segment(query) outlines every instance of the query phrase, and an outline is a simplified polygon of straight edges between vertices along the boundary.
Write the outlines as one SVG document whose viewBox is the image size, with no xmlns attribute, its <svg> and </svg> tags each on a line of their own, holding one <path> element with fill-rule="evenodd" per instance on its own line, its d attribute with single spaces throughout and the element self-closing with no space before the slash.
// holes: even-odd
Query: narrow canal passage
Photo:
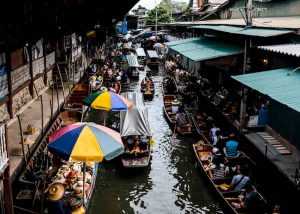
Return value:
<svg viewBox="0 0 300 214">
<path fill-rule="evenodd" d="M 163 103 L 161 91 L 162 76 L 154 76 L 156 95 L 152 102 L 146 102 L 146 106 L 148 107 L 150 124 L 155 142 L 153 146 L 152 159 L 149 169 L 142 171 L 131 171 L 121 170 L 116 163 L 107 163 L 101 166 L 99 170 L 96 189 L 90 205 L 89 213 L 93 214 L 142 213 L 164 213 L 168 214 L 183 213 L 216 213 L 220 208 L 208 190 L 205 183 L 201 177 L 199 170 L 195 168 L 195 159 L 190 145 L 195 139 L 181 138 L 177 136 L 172 140 L 172 133 L 163 115 Z M 139 84 L 138 83 L 130 85 L 129 91 L 140 91 Z"/>
</svg>

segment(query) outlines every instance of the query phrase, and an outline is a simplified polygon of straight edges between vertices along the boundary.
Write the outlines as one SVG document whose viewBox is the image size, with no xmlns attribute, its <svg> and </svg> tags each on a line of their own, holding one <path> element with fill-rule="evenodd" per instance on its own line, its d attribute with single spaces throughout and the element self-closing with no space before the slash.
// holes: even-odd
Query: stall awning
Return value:
<svg viewBox="0 0 300 214">
<path fill-rule="evenodd" d="M 280 44 L 278 45 L 261 46 L 257 47 L 262 50 L 268 51 L 285 55 L 291 56 L 300 57 L 300 44 Z"/>
<path fill-rule="evenodd" d="M 194 41 L 200 39 L 198 38 L 191 38 L 187 39 L 181 39 L 169 42 L 164 43 L 168 46 L 178 45 L 184 43 L 191 41 Z"/>
<path fill-rule="evenodd" d="M 156 51 L 150 50 L 147 51 L 149 58 L 159 58 L 159 57 Z"/>
<path fill-rule="evenodd" d="M 146 54 L 143 48 L 137 48 L 136 51 L 137 56 L 142 57 L 146 57 Z"/>
<path fill-rule="evenodd" d="M 292 33 L 295 31 L 280 29 L 273 29 L 259 28 L 253 27 L 249 28 L 233 26 L 223 25 L 197 25 L 197 26 L 190 27 L 194 29 L 212 30 L 217 32 L 221 32 L 239 35 L 245 36 L 256 37 L 262 37 L 266 38 L 267 37 L 271 37 L 283 35 Z"/>
<path fill-rule="evenodd" d="M 180 39 L 181 43 L 168 45 L 169 49 L 170 49 L 189 59 L 193 61 L 202 61 L 207 60 L 239 54 L 242 53 L 242 47 L 239 46 L 235 44 L 231 44 L 227 42 L 226 43 L 218 40 L 206 38 L 200 38 L 191 40 L 189 39 L 185 40 L 181 40 Z"/>
<path fill-rule="evenodd" d="M 126 55 L 126 58 L 129 66 L 132 67 L 139 67 L 140 66 L 138 62 L 137 56 L 135 55 L 131 55 L 133 54 L 129 55 Z"/>
<path fill-rule="evenodd" d="M 233 76 L 231 77 L 246 86 L 251 88 L 283 104 L 288 106 L 296 111 L 300 112 L 300 70 L 296 71 L 291 68 L 283 68 L 279 69 L 260 72 L 248 74 Z"/>
</svg>

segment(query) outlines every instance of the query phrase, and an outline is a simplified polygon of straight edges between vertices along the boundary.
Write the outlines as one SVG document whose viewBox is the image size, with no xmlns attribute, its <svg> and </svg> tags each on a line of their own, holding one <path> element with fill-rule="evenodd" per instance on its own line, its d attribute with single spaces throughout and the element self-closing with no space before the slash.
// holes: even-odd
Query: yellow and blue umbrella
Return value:
<svg viewBox="0 0 300 214">
<path fill-rule="evenodd" d="M 50 152 L 59 156 L 64 160 L 85 161 L 83 162 L 89 161 L 102 162 L 103 159 L 110 160 L 118 156 L 124 152 L 124 146 L 121 139 L 120 134 L 113 130 L 104 126 L 98 125 L 94 123 L 75 123 L 60 129 L 50 136 L 49 139 L 48 149 Z"/>
<path fill-rule="evenodd" d="M 98 109 L 108 111 L 125 111 L 133 106 L 133 104 L 129 101 L 123 97 L 113 92 L 109 91 L 105 91 L 103 92 L 97 92 L 93 93 L 84 99 L 83 102 L 85 105 L 89 106 L 94 109 Z"/>
</svg>

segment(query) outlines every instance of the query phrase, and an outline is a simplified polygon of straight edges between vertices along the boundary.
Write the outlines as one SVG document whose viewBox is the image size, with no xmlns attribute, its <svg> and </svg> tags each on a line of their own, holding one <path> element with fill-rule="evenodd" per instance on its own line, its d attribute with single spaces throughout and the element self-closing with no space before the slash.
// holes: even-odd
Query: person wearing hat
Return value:
<svg viewBox="0 0 300 214">
<path fill-rule="evenodd" d="M 172 110 L 173 111 L 171 112 L 176 114 L 178 112 L 180 103 L 176 98 L 172 101 L 172 108 L 171 106 Z"/>
<path fill-rule="evenodd" d="M 63 200 L 62 201 L 65 191 L 64 185 L 60 183 L 52 183 L 47 190 L 48 195 L 47 196 L 47 203 L 48 213 L 51 214 L 71 214 L 71 210 L 69 206 L 67 206 Z"/>
</svg>

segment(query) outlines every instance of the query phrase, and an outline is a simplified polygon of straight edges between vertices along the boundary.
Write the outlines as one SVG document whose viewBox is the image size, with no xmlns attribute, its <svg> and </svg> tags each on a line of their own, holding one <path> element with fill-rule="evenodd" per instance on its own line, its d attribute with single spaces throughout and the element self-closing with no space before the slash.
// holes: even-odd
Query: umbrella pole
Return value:
<svg viewBox="0 0 300 214">
<path fill-rule="evenodd" d="M 83 162 L 83 206 L 85 206 L 85 180 L 86 166 L 86 162 Z"/>
<path fill-rule="evenodd" d="M 106 121 L 107 117 L 106 119 L 107 115 L 107 112 L 104 112 L 104 120 L 103 125 L 106 126 Z"/>
</svg>

